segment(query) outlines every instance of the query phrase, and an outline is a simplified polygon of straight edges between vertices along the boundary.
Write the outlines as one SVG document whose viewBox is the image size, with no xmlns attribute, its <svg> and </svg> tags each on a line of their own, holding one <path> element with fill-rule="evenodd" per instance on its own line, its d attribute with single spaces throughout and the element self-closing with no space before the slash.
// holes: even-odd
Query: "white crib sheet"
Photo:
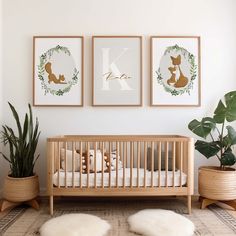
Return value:
<svg viewBox="0 0 236 236">
<path fill-rule="evenodd" d="M 54 173 L 53 180 L 53 185 L 58 186 L 65 187 L 65 171 L 61 170 Z M 133 168 L 132 175 L 132 186 L 134 187 L 138 186 L 137 183 L 138 176 L 137 173 L 137 168 Z M 125 168 L 125 186 L 130 186 L 130 168 Z M 144 186 L 144 169 L 140 167 L 139 172 L 139 186 Z M 80 185 L 80 172 L 74 172 L 74 185 L 79 188 Z M 152 184 L 151 171 L 146 170 L 146 186 L 151 186 Z M 160 184 L 162 187 L 166 186 L 166 172 L 161 170 L 160 180 L 161 179 Z M 180 186 L 180 171 L 178 170 L 174 172 L 175 176 L 174 186 Z M 96 173 L 96 186 L 101 188 L 102 184 L 102 173 Z M 118 171 L 118 186 L 123 187 L 123 169 Z M 168 171 L 167 179 L 168 186 L 173 186 L 173 171 Z M 153 173 L 153 187 L 157 187 L 159 183 L 158 178 L 158 170 Z M 111 175 L 111 186 L 116 188 L 116 172 L 112 170 Z M 72 172 L 67 172 L 67 186 L 69 187 L 73 185 L 72 176 Z M 94 187 L 94 179 L 95 174 L 90 172 L 89 177 L 89 187 Z M 104 173 L 104 187 L 109 187 L 109 173 Z M 87 174 L 82 174 L 82 186 L 87 188 Z M 187 180 L 187 175 L 182 172 L 182 186 L 186 184 Z M 58 172 L 59 174 L 59 184 L 58 181 Z"/>
</svg>

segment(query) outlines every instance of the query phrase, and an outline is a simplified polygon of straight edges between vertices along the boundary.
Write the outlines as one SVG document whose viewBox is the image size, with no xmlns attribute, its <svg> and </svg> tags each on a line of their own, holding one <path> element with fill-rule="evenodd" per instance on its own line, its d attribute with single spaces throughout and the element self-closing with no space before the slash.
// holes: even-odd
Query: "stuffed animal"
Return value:
<svg viewBox="0 0 236 236">
<path fill-rule="evenodd" d="M 96 169 L 95 167 L 95 157 L 94 150 L 89 150 L 89 156 L 87 151 L 83 152 L 82 157 L 82 173 L 95 173 L 95 168 L 97 173 L 102 172 L 102 164 L 103 163 L 103 169 L 105 173 L 110 171 L 110 166 L 108 157 L 105 155 L 102 157 L 102 152 L 99 150 L 96 151 Z M 77 150 L 78 153 L 80 153 L 80 150 Z M 102 160 L 103 157 L 103 162 L 102 161 Z"/>
</svg>

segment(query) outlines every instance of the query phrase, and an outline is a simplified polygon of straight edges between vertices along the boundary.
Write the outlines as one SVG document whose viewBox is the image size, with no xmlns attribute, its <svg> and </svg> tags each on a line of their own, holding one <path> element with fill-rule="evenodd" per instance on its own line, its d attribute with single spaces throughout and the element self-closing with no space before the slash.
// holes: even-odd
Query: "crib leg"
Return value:
<svg viewBox="0 0 236 236">
<path fill-rule="evenodd" d="M 188 195 L 187 198 L 188 212 L 188 214 L 191 214 L 191 195 Z"/>
<path fill-rule="evenodd" d="M 52 217 L 53 213 L 53 195 L 50 195 L 50 214 Z"/>
</svg>

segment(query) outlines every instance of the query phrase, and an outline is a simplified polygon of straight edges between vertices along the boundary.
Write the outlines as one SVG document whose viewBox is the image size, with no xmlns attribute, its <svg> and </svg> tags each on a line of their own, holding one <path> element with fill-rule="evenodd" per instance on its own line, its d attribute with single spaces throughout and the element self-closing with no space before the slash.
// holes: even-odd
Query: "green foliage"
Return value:
<svg viewBox="0 0 236 236">
<path fill-rule="evenodd" d="M 189 123 L 188 127 L 193 133 L 206 140 L 206 141 L 197 140 L 195 144 L 195 149 L 199 151 L 203 155 L 207 158 L 209 158 L 216 155 L 220 162 L 220 166 L 223 168 L 226 166 L 230 166 L 236 164 L 236 157 L 232 151 L 232 146 L 236 144 L 236 132 L 234 128 L 229 125 L 225 127 L 226 122 L 232 122 L 236 120 L 236 91 L 232 91 L 224 95 L 224 99 L 220 100 L 214 112 L 213 118 L 209 117 L 205 117 L 200 121 L 194 119 Z M 212 141 L 208 141 L 208 137 L 210 137 Z M 220 130 L 217 126 L 221 125 Z M 215 138 L 213 134 L 217 134 Z M 225 135 L 224 132 L 228 132 Z"/>
<path fill-rule="evenodd" d="M 55 89 L 52 87 L 48 85 L 48 77 L 45 73 L 45 64 L 50 61 L 54 53 L 63 53 L 66 55 L 71 56 L 71 54 L 68 48 L 58 45 L 55 47 L 50 49 L 46 52 L 42 54 L 39 58 L 39 63 L 37 72 L 38 78 L 41 82 L 41 87 L 44 92 L 45 95 L 49 93 L 53 95 L 59 96 L 63 96 L 64 94 L 69 92 L 73 86 L 77 84 L 79 80 L 78 75 L 79 77 L 79 70 L 78 72 L 76 68 L 74 68 L 74 72 L 72 76 L 71 80 L 69 80 L 67 84 L 69 84 L 63 89 Z"/>
<path fill-rule="evenodd" d="M 156 78 L 158 83 L 158 84 L 162 85 L 166 92 L 170 93 L 173 96 L 178 96 L 183 94 L 186 93 L 190 95 L 191 91 L 193 88 L 193 83 L 197 76 L 197 69 L 198 67 L 195 61 L 195 56 L 189 52 L 184 48 L 181 47 L 176 44 L 176 45 L 168 47 L 166 49 L 164 53 L 164 55 L 170 54 L 170 56 L 173 51 L 176 55 L 176 53 L 180 53 L 189 63 L 190 67 L 190 73 L 191 77 L 189 82 L 185 87 L 180 89 L 181 88 L 176 89 L 169 85 L 165 82 L 161 73 L 160 66 L 156 72 L 157 76 Z"/>
<path fill-rule="evenodd" d="M 9 162 L 10 166 L 10 176 L 17 178 L 33 176 L 34 174 L 33 170 L 34 170 L 35 163 L 38 159 L 39 155 L 35 157 L 35 153 L 39 138 L 40 132 L 38 129 L 39 125 L 38 119 L 36 117 L 36 123 L 34 126 L 33 119 L 32 110 L 30 104 L 28 104 L 29 111 L 28 115 L 26 112 L 25 116 L 23 126 L 21 125 L 19 117 L 17 112 L 12 104 L 8 103 L 12 112 L 14 118 L 17 126 L 17 135 L 13 129 L 6 125 L 2 126 L 3 130 L 1 132 L 1 139 L 4 145 L 8 144 L 10 153 L 9 152 L 9 156 L 7 156 L 1 152 L 3 158 Z"/>
</svg>

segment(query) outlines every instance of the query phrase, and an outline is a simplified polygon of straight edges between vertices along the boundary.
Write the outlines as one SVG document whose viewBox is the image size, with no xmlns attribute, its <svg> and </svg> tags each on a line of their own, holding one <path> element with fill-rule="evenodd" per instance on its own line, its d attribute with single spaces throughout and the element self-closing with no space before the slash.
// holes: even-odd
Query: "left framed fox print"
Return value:
<svg viewBox="0 0 236 236">
<path fill-rule="evenodd" d="M 34 36 L 33 39 L 33 106 L 83 106 L 83 36 Z"/>
</svg>

